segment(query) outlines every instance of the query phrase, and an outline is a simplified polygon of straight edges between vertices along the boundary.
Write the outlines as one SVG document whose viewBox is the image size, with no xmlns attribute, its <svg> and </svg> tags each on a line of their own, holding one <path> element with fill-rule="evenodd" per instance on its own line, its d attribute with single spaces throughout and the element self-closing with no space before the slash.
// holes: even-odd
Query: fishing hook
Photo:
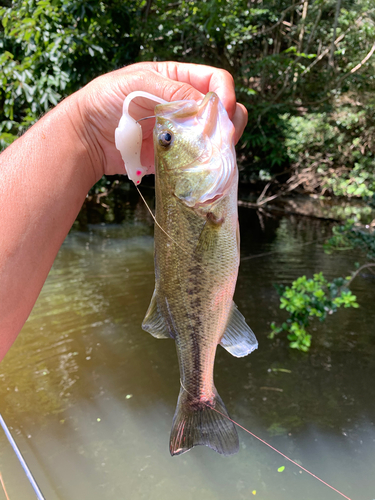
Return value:
<svg viewBox="0 0 375 500">
<path fill-rule="evenodd" d="M 144 117 L 136 121 L 136 123 L 137 123 L 144 120 L 152 118 L 156 118 L 156 116 L 154 115 L 152 116 L 150 116 Z"/>
</svg>

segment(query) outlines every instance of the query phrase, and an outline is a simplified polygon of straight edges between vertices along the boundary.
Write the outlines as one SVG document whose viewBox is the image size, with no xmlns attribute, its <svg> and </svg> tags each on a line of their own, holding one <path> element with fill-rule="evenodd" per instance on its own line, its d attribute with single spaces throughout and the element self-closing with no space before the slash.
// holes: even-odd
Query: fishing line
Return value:
<svg viewBox="0 0 375 500">
<path fill-rule="evenodd" d="M 41 491 L 25 461 L 19 449 L 8 428 L 1 414 L 0 415 L 0 424 L 2 427 L 8 440 L 14 451 L 33 489 L 38 499 L 39 500 L 45 500 L 45 498 L 41 492 Z"/>
<path fill-rule="evenodd" d="M 166 236 L 175 244 L 185 253 L 189 253 L 179 245 L 163 228 L 158 222 L 152 211 L 148 205 L 146 201 L 138 187 L 138 186 L 135 185 L 135 186 L 138 191 L 138 192 L 146 206 L 152 217 L 155 223 Z"/>
<path fill-rule="evenodd" d="M 267 252 L 264 253 L 247 256 L 240 258 L 240 262 L 252 259 L 261 257 L 275 254 L 285 252 L 285 250 L 276 250 Z M 292 247 L 294 248 L 298 248 L 310 245 L 323 240 L 327 238 L 326 236 L 323 236 L 312 241 L 300 244 L 297 244 Z"/>
<path fill-rule="evenodd" d="M 223 414 L 223 413 L 207 404 L 207 403 L 203 402 L 209 409 L 213 410 L 224 417 L 261 442 L 290 462 L 322 483 L 329 488 L 348 500 L 352 500 L 350 498 L 314 474 L 302 466 L 297 463 L 268 443 L 232 419 L 227 415 Z M 180 378 L 180 383 L 182 387 L 189 395 L 193 397 L 191 393 L 186 389 Z"/>
<path fill-rule="evenodd" d="M 135 185 L 135 186 L 138 191 L 138 192 L 146 206 L 152 217 L 155 223 L 166 236 L 182 251 L 187 255 L 190 257 L 191 256 L 192 256 L 189 252 L 178 244 L 163 228 L 159 223 L 156 218 L 139 189 L 137 185 Z M 203 272 L 207 272 L 207 269 L 195 258 L 197 257 L 194 257 L 197 263 L 200 267 Z"/>
<path fill-rule="evenodd" d="M 208 408 L 213 410 L 224 417 L 261 442 L 290 462 L 311 476 L 319 481 L 323 484 L 337 493 L 348 500 L 352 500 L 350 498 L 311 472 L 291 459 L 287 456 L 265 441 L 226 415 L 204 402 L 204 403 Z M 138 187 L 139 186 L 135 186 L 140 196 L 145 204 L 155 223 L 164 234 L 185 253 L 187 253 L 186 250 L 181 247 L 163 228 L 158 222 L 157 220 Z M 278 251 L 264 253 L 263 254 L 252 256 L 245 257 L 240 260 L 246 260 L 265 255 L 274 253 L 278 253 Z M 189 395 L 193 397 L 190 393 L 184 386 L 180 378 L 180 383 L 182 387 Z M 302 246 L 311 244 L 324 238 L 320 238 L 312 242 L 310 242 L 300 245 Z M 139 121 L 153 117 L 146 117 L 144 118 L 137 121 Z"/>
<path fill-rule="evenodd" d="M 261 442 L 266 445 L 274 451 L 276 452 L 296 466 L 316 479 L 328 487 L 348 500 L 352 500 L 350 498 L 326 482 L 302 466 L 297 463 L 268 443 L 235 421 L 215 408 L 212 408 L 207 405 L 207 406 L 223 416 L 242 429 Z"/>
<path fill-rule="evenodd" d="M 10 500 L 6 490 L 4 482 L 2 476 L 1 472 L 0 474 L 0 480 L 5 496 L 6 496 L 6 500 Z"/>
<path fill-rule="evenodd" d="M 136 185 L 135 186 L 152 217 L 154 221 L 157 225 L 168 238 L 174 243 L 183 251 L 189 253 L 181 247 L 162 227 L 158 222 L 155 217 L 152 211 L 149 207 L 147 203 L 139 189 Z M 242 257 L 240 258 L 240 262 L 252 259 L 275 254 L 282 252 L 282 250 L 275 250 L 268 252 Z M 327 238 L 324 236 L 309 242 L 304 243 L 294 246 L 298 248 L 305 246 L 310 245 Z M 152 118 L 152 117 L 147 117 L 143 119 Z M 144 120 L 142 119 L 137 121 Z"/>
</svg>

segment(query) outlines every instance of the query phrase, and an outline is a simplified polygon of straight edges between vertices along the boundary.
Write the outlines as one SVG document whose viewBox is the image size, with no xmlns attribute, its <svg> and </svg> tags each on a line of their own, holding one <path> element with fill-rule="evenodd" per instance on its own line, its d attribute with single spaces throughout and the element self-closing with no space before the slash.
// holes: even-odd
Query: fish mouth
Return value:
<svg viewBox="0 0 375 500">
<path fill-rule="evenodd" d="M 164 104 L 160 104 L 155 107 L 156 124 L 160 124 L 164 120 L 172 120 L 181 125 L 194 116 L 202 128 L 202 132 L 210 138 L 216 127 L 219 115 L 219 106 L 220 100 L 216 93 L 212 92 L 208 92 L 199 105 L 196 101 L 177 101 Z"/>
<path fill-rule="evenodd" d="M 179 122 L 184 123 L 184 121 L 194 116 L 199 108 L 198 104 L 194 101 L 191 100 L 187 101 L 174 101 L 164 104 L 160 104 L 155 107 L 156 120 L 160 119 L 160 118 L 177 120 Z"/>
<path fill-rule="evenodd" d="M 209 138 L 216 128 L 219 110 L 219 98 L 216 93 L 212 92 L 208 92 L 199 106 L 197 116 L 198 120 L 202 122 L 203 126 L 203 131 Z"/>
</svg>

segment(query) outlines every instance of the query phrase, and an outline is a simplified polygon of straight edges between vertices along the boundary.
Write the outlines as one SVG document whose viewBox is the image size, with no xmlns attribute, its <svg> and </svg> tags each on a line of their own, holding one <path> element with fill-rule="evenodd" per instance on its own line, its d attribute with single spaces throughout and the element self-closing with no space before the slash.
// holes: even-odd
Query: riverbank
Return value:
<svg viewBox="0 0 375 500">
<path fill-rule="evenodd" d="M 341 222 L 354 218 L 363 225 L 375 225 L 375 209 L 360 199 L 339 197 L 321 196 L 313 194 L 290 192 L 272 199 L 266 203 L 260 198 L 259 193 L 252 191 L 249 186 L 239 184 L 239 206 L 255 209 L 265 213 L 284 214 L 295 215 L 337 222 Z M 121 180 L 117 179 L 109 181 L 93 190 L 87 197 L 78 217 L 77 222 L 81 227 L 87 224 L 103 222 L 112 223 L 121 223 L 125 218 L 130 205 L 134 204 L 139 199 L 139 195 L 132 182 L 125 180 L 119 176 Z M 140 188 L 150 205 L 154 207 L 154 193 L 153 176 L 145 177 Z"/>
</svg>

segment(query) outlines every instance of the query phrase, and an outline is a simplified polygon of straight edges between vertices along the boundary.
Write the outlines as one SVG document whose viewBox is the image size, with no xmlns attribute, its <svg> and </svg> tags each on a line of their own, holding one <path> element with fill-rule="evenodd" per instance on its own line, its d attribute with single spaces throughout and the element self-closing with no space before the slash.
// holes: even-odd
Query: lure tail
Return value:
<svg viewBox="0 0 375 500">
<path fill-rule="evenodd" d="M 239 441 L 237 432 L 235 426 L 232 421 L 228 420 L 229 416 L 225 406 L 222 400 L 214 388 L 215 397 L 211 407 L 207 404 L 203 402 L 194 402 L 190 394 L 182 387 L 181 388 L 173 421 L 170 439 L 170 452 L 172 456 L 181 454 L 186 452 L 195 446 L 200 445 L 205 445 L 223 455 L 232 455 L 239 451 Z"/>
</svg>

